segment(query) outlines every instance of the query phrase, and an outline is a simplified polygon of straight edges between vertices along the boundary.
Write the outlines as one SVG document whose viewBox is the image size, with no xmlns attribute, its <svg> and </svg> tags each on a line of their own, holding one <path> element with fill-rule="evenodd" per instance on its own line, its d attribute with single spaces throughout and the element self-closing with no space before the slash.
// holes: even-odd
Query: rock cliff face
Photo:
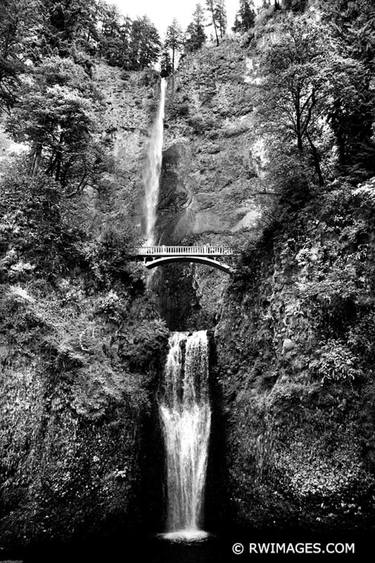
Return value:
<svg viewBox="0 0 375 563">
<path fill-rule="evenodd" d="M 185 57 L 175 78 L 170 80 L 168 94 L 165 141 L 168 148 L 165 154 L 167 171 L 163 176 L 161 186 L 162 196 L 167 193 L 169 198 L 161 201 L 162 212 L 168 204 L 175 204 L 184 211 L 175 219 L 171 236 L 179 240 L 193 235 L 196 240 L 210 241 L 210 235 L 215 234 L 215 242 L 237 243 L 241 240 L 239 233 L 244 229 L 254 230 L 264 202 L 263 195 L 256 195 L 265 190 L 262 184 L 262 157 L 261 144 L 252 131 L 253 92 L 249 82 L 250 78 L 245 53 L 237 41 L 228 41 L 217 48 L 204 47 L 197 55 Z M 172 163 L 168 156 L 177 150 Z M 170 201 L 174 191 L 177 195 L 175 201 Z M 186 194 L 185 198 L 179 202 L 180 193 Z M 159 227 L 163 231 L 162 218 Z"/>
<path fill-rule="evenodd" d="M 257 235 L 258 222 L 264 208 L 272 199 L 264 185 L 263 174 L 265 164 L 262 141 L 254 135 L 252 126 L 253 116 L 253 90 L 254 70 L 238 42 L 229 40 L 218 47 L 208 46 L 197 53 L 184 59 L 175 77 L 169 80 L 166 113 L 165 147 L 161 185 L 158 226 L 160 241 L 164 243 L 197 244 L 226 244 L 241 249 L 247 240 Z M 193 289 L 196 297 L 191 303 L 190 312 L 186 309 L 184 319 L 187 327 L 205 327 L 208 320 L 213 324 L 218 313 L 222 292 L 228 280 L 226 275 L 206 267 L 192 265 L 189 270 L 189 275 L 195 280 Z M 177 290 L 176 301 L 180 303 L 186 300 L 186 291 L 178 291 L 178 284 L 173 281 L 173 276 L 182 277 L 187 274 L 186 268 L 175 269 L 169 277 L 169 283 Z M 169 317 L 180 317 L 177 307 L 169 310 Z M 161 289 L 161 304 L 167 301 Z"/>
<path fill-rule="evenodd" d="M 87 538 L 119 534 L 125 529 L 157 522 L 161 519 L 161 479 L 162 463 L 159 431 L 155 425 L 154 399 L 163 361 L 158 351 L 165 348 L 167 332 L 154 333 L 147 345 L 129 318 L 115 339 L 114 328 L 96 323 L 85 329 L 75 317 L 64 318 L 58 310 L 17 290 L 1 298 L 1 306 L 6 316 L 1 322 L 0 351 L 1 371 L 0 434 L 2 494 L 2 509 L 0 517 L 0 551 L 12 548 L 19 549 L 61 541 L 65 543 L 80 538 L 81 530 Z M 137 308 L 137 316 L 143 313 Z"/>
<path fill-rule="evenodd" d="M 119 215 L 125 211 L 129 221 L 129 209 L 133 208 L 132 222 L 138 229 L 138 235 L 142 237 L 143 227 L 143 210 L 144 200 L 143 173 L 151 122 L 157 105 L 159 93 L 158 84 L 159 78 L 156 72 L 149 70 L 141 72 L 126 72 L 119 69 L 102 64 L 98 64 L 95 69 L 94 74 L 95 85 L 104 98 L 107 108 L 105 112 L 97 116 L 99 134 L 109 143 L 113 143 L 113 168 L 107 178 L 109 188 L 114 185 L 115 201 L 105 202 Z"/>
<path fill-rule="evenodd" d="M 353 196 L 349 187 L 336 185 L 334 189 L 297 212 L 284 209 L 283 220 L 246 253 L 243 275 L 236 278 L 229 289 L 215 334 L 217 347 L 217 372 L 224 398 L 228 498 L 234 522 L 243 527 L 316 530 L 320 532 L 367 529 L 374 525 L 373 499 L 375 463 L 374 434 L 374 356 L 372 295 L 374 290 L 373 219 L 367 206 L 373 207 L 366 187 Z"/>
</svg>

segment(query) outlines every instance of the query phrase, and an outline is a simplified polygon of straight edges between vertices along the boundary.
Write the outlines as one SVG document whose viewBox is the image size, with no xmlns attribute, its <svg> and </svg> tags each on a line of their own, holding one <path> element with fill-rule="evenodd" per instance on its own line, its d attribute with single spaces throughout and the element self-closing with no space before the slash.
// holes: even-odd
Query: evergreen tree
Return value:
<svg viewBox="0 0 375 563">
<path fill-rule="evenodd" d="M 97 25 L 100 30 L 99 35 L 99 53 L 111 65 L 118 66 L 128 70 L 140 70 L 151 65 L 158 60 L 160 49 L 160 39 L 157 31 L 154 25 L 146 18 L 139 18 L 133 21 L 128 17 L 123 17 L 114 6 L 108 6 L 103 3 L 101 11 L 100 18 L 98 18 Z"/>
<path fill-rule="evenodd" d="M 161 56 L 161 76 L 164 77 L 168 77 L 173 71 L 172 67 L 172 63 L 170 55 L 168 48 L 164 46 Z"/>
<path fill-rule="evenodd" d="M 43 28 L 45 41 L 46 55 L 50 55 L 57 51 L 60 56 L 67 57 L 75 50 L 82 51 L 86 50 L 91 41 L 96 40 L 97 33 L 96 26 L 97 22 L 98 4 L 97 0 L 61 0 L 57 2 L 54 0 L 40 0 L 44 21 L 45 23 Z"/>
<path fill-rule="evenodd" d="M 204 13 L 203 9 L 200 4 L 197 4 L 195 10 L 193 14 L 193 21 L 189 25 L 186 31 L 185 36 L 185 49 L 189 52 L 193 52 L 201 48 L 206 40 L 206 35 L 204 29 Z"/>
<path fill-rule="evenodd" d="M 238 12 L 237 12 L 235 21 L 232 30 L 236 32 L 244 33 L 250 29 L 254 26 L 255 17 L 255 13 L 253 4 L 252 0 L 240 0 L 240 7 Z"/>
<path fill-rule="evenodd" d="M 183 36 L 182 31 L 176 19 L 174 19 L 171 25 L 168 26 L 166 34 L 165 46 L 171 50 L 172 54 L 172 73 L 175 69 L 175 65 L 176 53 L 181 50 L 183 43 Z"/>
<path fill-rule="evenodd" d="M 214 31 L 217 46 L 218 45 L 219 45 L 218 22 L 217 24 L 215 8 L 216 4 L 215 0 L 206 0 L 206 5 L 211 17 L 212 24 Z"/>
<path fill-rule="evenodd" d="M 227 18 L 225 4 L 225 0 L 216 0 L 215 3 L 215 17 L 220 35 L 221 38 L 223 38 L 226 32 L 227 24 Z"/>
<path fill-rule="evenodd" d="M 225 5 L 225 0 L 206 0 L 206 5 L 210 15 L 215 36 L 216 44 L 219 45 L 219 35 L 221 38 L 225 35 L 226 29 L 227 21 Z"/>
<path fill-rule="evenodd" d="M 138 18 L 132 22 L 130 50 L 130 70 L 140 70 L 150 66 L 157 61 L 159 57 L 161 44 L 159 35 L 156 28 L 146 16 L 142 18 Z"/>
<path fill-rule="evenodd" d="M 284 0 L 283 4 L 283 8 L 290 10 L 294 12 L 304 12 L 306 9 L 308 5 L 308 0 Z"/>
<path fill-rule="evenodd" d="M 119 66 L 125 68 L 130 68 L 131 64 L 130 57 L 130 50 L 132 23 L 130 18 L 123 18 L 118 12 L 115 6 L 105 6 L 103 12 L 102 16 L 100 40 L 100 53 L 107 61 L 110 65 Z"/>
<path fill-rule="evenodd" d="M 205 23 L 205 19 L 204 10 L 199 2 L 198 4 L 197 2 L 195 9 L 193 13 L 193 22 L 198 28 L 198 26 L 202 28 L 203 30 Z"/>
<path fill-rule="evenodd" d="M 7 129 L 17 141 L 28 143 L 31 149 L 30 158 L 30 169 L 32 174 L 36 174 L 40 171 L 52 177 L 69 191 L 81 191 L 93 176 L 98 155 L 94 136 L 95 126 L 95 112 L 102 109 L 101 104 L 85 72 L 80 65 L 75 64 L 71 58 L 54 57 L 45 60 L 33 72 L 33 82 L 24 85 L 21 98 L 7 121 Z"/>
</svg>

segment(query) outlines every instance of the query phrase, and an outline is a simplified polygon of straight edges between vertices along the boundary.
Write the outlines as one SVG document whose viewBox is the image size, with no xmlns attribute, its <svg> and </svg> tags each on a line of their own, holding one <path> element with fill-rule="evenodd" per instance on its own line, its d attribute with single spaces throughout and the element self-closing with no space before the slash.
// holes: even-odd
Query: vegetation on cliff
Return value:
<svg viewBox="0 0 375 563">
<path fill-rule="evenodd" d="M 146 296 L 144 270 L 126 259 L 127 250 L 139 240 L 134 227 L 135 195 L 132 189 L 137 177 L 130 177 L 130 167 L 141 167 L 134 153 L 132 163 L 115 161 L 126 139 L 126 126 L 135 137 L 134 118 L 140 131 L 148 124 L 150 106 L 140 102 L 153 96 L 154 72 L 145 68 L 158 56 L 158 40 L 151 34 L 152 48 L 141 35 L 150 32 L 150 25 L 145 20 L 132 22 L 129 62 L 117 60 L 119 51 L 125 56 L 124 45 L 118 45 L 118 28 L 103 24 L 102 18 L 119 17 L 106 6 L 95 2 L 6 2 L 1 17 L 0 105 L 2 112 L 2 149 L 5 156 L 12 141 L 18 153 L 2 158 L 0 190 L 0 335 L 1 395 L 0 466 L 1 496 L 0 521 L 1 548 L 72 539 L 83 527 L 87 533 L 104 532 L 107 524 L 115 518 L 122 527 L 136 521 L 144 453 L 144 428 L 151 416 L 155 387 L 169 333 L 151 298 Z M 133 113 L 113 122 L 118 107 Z M 113 72 L 98 57 L 124 68 Z M 128 70 L 141 69 L 134 77 Z"/>
<path fill-rule="evenodd" d="M 162 242 L 231 243 L 243 252 L 237 273 L 222 298 L 228 279 L 195 268 L 163 270 L 162 309 L 173 329 L 205 328 L 216 323 L 217 379 L 223 391 L 228 498 L 234 523 L 257 527 L 358 528 L 372 524 L 375 466 L 374 417 L 375 308 L 374 303 L 374 71 L 375 18 L 371 0 L 274 1 L 255 14 L 252 3 L 241 0 L 232 38 L 226 38 L 225 2 L 208 2 L 216 44 L 207 44 L 203 12 L 198 6 L 185 37 L 174 23 L 162 51 L 162 75 L 176 74 L 170 84 L 166 116 L 168 148 L 165 152 L 157 226 Z M 155 102 L 157 73 L 151 67 L 160 55 L 161 43 L 154 26 L 145 17 L 131 21 L 99 1 L 5 1 L 0 27 L 0 104 L 5 143 L 11 139 L 19 153 L 0 161 L 0 354 L 1 370 L 0 430 L 1 534 L 3 546 L 72 537 L 80 530 L 94 533 L 110 522 L 127 523 L 140 485 L 143 429 L 151 412 L 157 375 L 164 355 L 168 331 L 145 284 L 144 271 L 125 257 L 130 247 L 139 242 L 139 201 L 143 147 Z M 178 49 L 186 51 L 176 71 Z"/>
<path fill-rule="evenodd" d="M 374 142 L 373 135 L 375 95 L 372 74 L 374 59 L 374 14 L 371 2 L 317 2 L 314 9 L 293 13 L 279 8 L 270 10 L 256 23 L 249 52 L 253 58 L 259 90 L 255 99 L 256 127 L 267 148 L 267 181 L 275 193 L 275 203 L 263 216 L 262 235 L 244 250 L 241 271 L 230 286 L 217 330 L 218 370 L 227 409 L 228 494 L 235 521 L 260 528 L 300 528 L 320 530 L 362 529 L 373 526 L 374 464 L 374 338 L 375 316 L 374 291 Z"/>
</svg>

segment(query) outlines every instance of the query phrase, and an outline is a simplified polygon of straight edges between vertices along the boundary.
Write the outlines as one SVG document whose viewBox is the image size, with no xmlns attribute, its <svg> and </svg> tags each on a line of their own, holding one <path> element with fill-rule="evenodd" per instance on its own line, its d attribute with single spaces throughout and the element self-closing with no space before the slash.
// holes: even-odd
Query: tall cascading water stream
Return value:
<svg viewBox="0 0 375 563">
<path fill-rule="evenodd" d="M 194 540 L 204 538 L 208 534 L 201 529 L 211 421 L 211 411 L 209 399 L 208 337 L 204 330 L 192 334 L 184 333 L 173 333 L 169 342 L 170 347 L 166 363 L 164 378 L 159 399 L 159 409 L 165 445 L 167 474 L 167 532 L 163 537 L 171 539 Z M 151 132 L 144 179 L 145 195 L 146 246 L 153 246 L 156 242 L 155 230 L 159 197 L 160 177 L 162 162 L 165 104 L 167 81 L 161 78 L 159 108 Z"/>
<path fill-rule="evenodd" d="M 160 89 L 160 96 L 157 114 L 151 130 L 151 136 L 148 149 L 147 160 L 144 177 L 145 195 L 145 210 L 146 232 L 146 246 L 151 246 L 155 244 L 155 228 L 157 216 L 157 209 L 159 198 L 159 191 L 160 177 L 162 162 L 162 154 L 164 131 L 165 103 L 167 84 L 166 78 L 161 78 Z"/>
<path fill-rule="evenodd" d="M 170 539 L 195 540 L 207 535 L 201 528 L 202 524 L 204 497 L 211 419 L 211 411 L 209 399 L 208 337 L 204 330 L 189 335 L 185 333 L 175 333 L 170 337 L 169 348 L 159 406 L 166 452 L 167 480 L 167 533 L 163 536 Z"/>
</svg>

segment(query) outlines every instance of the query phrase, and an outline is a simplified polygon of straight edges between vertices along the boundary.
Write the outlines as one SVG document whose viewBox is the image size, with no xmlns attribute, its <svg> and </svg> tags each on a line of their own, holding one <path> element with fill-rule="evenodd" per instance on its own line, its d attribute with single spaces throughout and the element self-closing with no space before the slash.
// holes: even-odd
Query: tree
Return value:
<svg viewBox="0 0 375 563">
<path fill-rule="evenodd" d="M 285 146 L 290 140 L 294 143 L 301 157 L 312 159 L 319 182 L 323 184 L 322 155 L 335 147 L 341 169 L 362 174 L 375 169 L 374 162 L 375 149 L 372 137 L 374 98 L 370 85 L 371 71 L 362 58 L 350 56 L 356 52 L 345 45 L 346 40 L 337 33 L 336 26 L 329 22 L 318 22 L 306 14 L 297 16 L 289 14 L 276 24 L 269 25 L 270 41 L 263 37 L 264 43 L 261 48 L 261 71 L 265 79 L 260 97 L 262 101 L 259 114 L 263 114 L 265 126 L 281 137 Z M 330 149 L 324 145 L 325 141 L 330 144 Z"/>
<path fill-rule="evenodd" d="M 30 173 L 34 175 L 40 171 L 56 180 L 70 195 L 82 191 L 89 182 L 93 182 L 101 160 L 100 151 L 94 137 L 95 125 L 95 110 L 100 112 L 100 106 L 90 82 L 82 68 L 70 59 L 54 57 L 45 61 L 33 72 L 33 81 L 25 85 L 19 101 L 7 122 L 7 129 L 17 141 L 26 142 L 31 146 L 30 159 Z"/>
<path fill-rule="evenodd" d="M 183 44 L 183 36 L 182 31 L 176 19 L 174 19 L 171 25 L 168 26 L 166 34 L 165 46 L 171 50 L 172 54 L 172 73 L 175 69 L 175 60 L 176 54 L 181 48 Z"/>
<path fill-rule="evenodd" d="M 227 22 L 227 18 L 225 4 L 225 0 L 216 0 L 215 5 L 215 17 L 218 27 L 221 39 L 222 38 L 223 38 L 226 32 Z"/>
<path fill-rule="evenodd" d="M 100 54 L 107 60 L 110 65 L 122 67 L 127 69 L 131 66 L 130 57 L 130 51 L 132 23 L 130 18 L 120 16 L 115 6 L 105 6 L 103 9 L 101 26 L 100 41 Z"/>
<path fill-rule="evenodd" d="M 215 5 L 215 0 L 206 0 L 206 2 L 207 8 L 210 14 L 216 40 L 216 44 L 219 45 L 218 24 L 216 18 Z"/>
<path fill-rule="evenodd" d="M 375 172 L 375 147 L 372 137 L 373 118 L 375 106 L 374 96 L 370 89 L 370 73 L 359 60 L 337 55 L 328 69 L 326 76 L 329 81 L 327 88 L 327 117 L 335 135 L 338 150 L 339 162 L 342 167 L 349 167 L 356 166 L 361 164 Z"/>
<path fill-rule="evenodd" d="M 162 52 L 160 66 L 161 64 L 161 73 L 160 73 L 162 77 L 168 77 L 173 71 L 171 58 L 169 52 L 169 51 L 165 46 Z"/>
<path fill-rule="evenodd" d="M 200 3 L 197 3 L 195 9 L 193 13 L 193 22 L 197 27 L 201 27 L 203 30 L 205 23 L 205 18 L 204 11 Z"/>
<path fill-rule="evenodd" d="M 308 0 L 283 0 L 283 6 L 286 10 L 290 10 L 296 12 L 304 12 L 306 9 L 308 5 Z"/>
<path fill-rule="evenodd" d="M 235 23 L 232 29 L 234 32 L 238 32 L 243 33 L 250 29 L 254 26 L 255 18 L 255 13 L 253 3 L 251 0 L 240 0 L 240 6 L 239 10 L 236 15 Z"/>
<path fill-rule="evenodd" d="M 88 51 L 90 42 L 97 40 L 97 30 L 96 26 L 98 18 L 98 4 L 97 0 L 60 0 L 57 2 L 54 0 L 40 0 L 44 20 L 43 31 L 45 43 L 45 55 L 50 55 L 57 51 L 60 56 L 65 57 L 74 54 L 74 50 L 79 51 Z"/>
<path fill-rule="evenodd" d="M 190 52 L 194 52 L 202 47 L 206 40 L 206 35 L 204 29 L 204 13 L 203 9 L 200 4 L 197 4 L 195 10 L 193 14 L 193 21 L 189 25 L 186 31 L 185 35 L 185 39 L 184 43 L 186 51 Z"/>
<path fill-rule="evenodd" d="M 226 29 L 226 19 L 225 0 L 206 0 L 206 5 L 211 17 L 213 27 L 216 41 L 216 44 L 219 45 L 219 35 L 221 38 L 224 36 Z"/>
<path fill-rule="evenodd" d="M 41 23 L 41 17 L 38 3 L 34 0 L 2 0 L 1 5 L 0 32 L 0 109 L 10 109 L 15 102 L 17 97 L 17 91 L 19 87 L 19 74 L 27 70 L 25 64 L 26 60 L 34 60 L 39 58 L 38 47 L 38 35 L 40 35 Z"/>
<path fill-rule="evenodd" d="M 332 68 L 332 77 L 331 100 L 329 118 L 336 137 L 341 165 L 345 167 L 363 167 L 375 173 L 375 145 L 373 139 L 373 118 L 375 107 L 375 97 L 372 85 L 372 78 L 375 68 L 375 8 L 372 0 L 358 0 L 349 2 L 345 0 L 320 0 L 324 19 L 330 27 L 335 40 L 340 44 L 340 55 Z M 339 82 L 335 75 L 340 78 Z"/>
<path fill-rule="evenodd" d="M 307 153 L 312 157 L 319 183 L 323 184 L 323 176 L 321 168 L 321 156 L 317 147 L 317 141 L 323 137 L 322 130 L 326 113 L 327 87 L 327 62 L 332 45 L 327 42 L 328 30 L 303 16 L 288 15 L 276 26 L 270 27 L 271 39 L 262 46 L 261 57 L 262 69 L 265 79 L 261 95 L 262 101 L 260 112 L 265 119 L 268 128 L 281 137 L 281 142 L 293 141 L 301 157 Z M 276 30 L 277 40 L 272 39 Z"/>
<path fill-rule="evenodd" d="M 106 59 L 110 65 L 122 67 L 127 70 L 141 70 L 150 66 L 157 61 L 160 53 L 161 42 L 157 30 L 147 17 L 139 18 L 133 21 L 128 17 L 121 16 L 115 6 L 109 6 L 104 4 L 101 9 L 100 18 L 97 23 L 99 30 L 99 49 L 100 55 Z"/>
<path fill-rule="evenodd" d="M 145 15 L 143 18 L 138 18 L 132 22 L 130 50 L 130 70 L 141 70 L 150 66 L 158 60 L 160 54 L 161 42 L 157 29 Z"/>
<path fill-rule="evenodd" d="M 51 281 L 59 276 L 63 271 L 67 271 L 67 261 L 77 268 L 78 260 L 78 251 L 74 243 L 82 242 L 86 234 L 82 229 L 81 236 L 76 238 L 77 230 L 73 230 L 64 220 L 64 216 L 72 216 L 65 213 L 67 206 L 61 187 L 54 179 L 40 171 L 31 177 L 22 160 L 17 162 L 16 166 L 9 168 L 0 185 L 0 224 L 2 232 L 2 250 L 10 262 L 20 260 L 22 266 L 19 273 L 24 277 L 31 273 L 33 277 L 44 270 L 46 278 Z M 8 268 L 0 268 L 0 277 L 5 281 L 12 269 Z"/>
</svg>

